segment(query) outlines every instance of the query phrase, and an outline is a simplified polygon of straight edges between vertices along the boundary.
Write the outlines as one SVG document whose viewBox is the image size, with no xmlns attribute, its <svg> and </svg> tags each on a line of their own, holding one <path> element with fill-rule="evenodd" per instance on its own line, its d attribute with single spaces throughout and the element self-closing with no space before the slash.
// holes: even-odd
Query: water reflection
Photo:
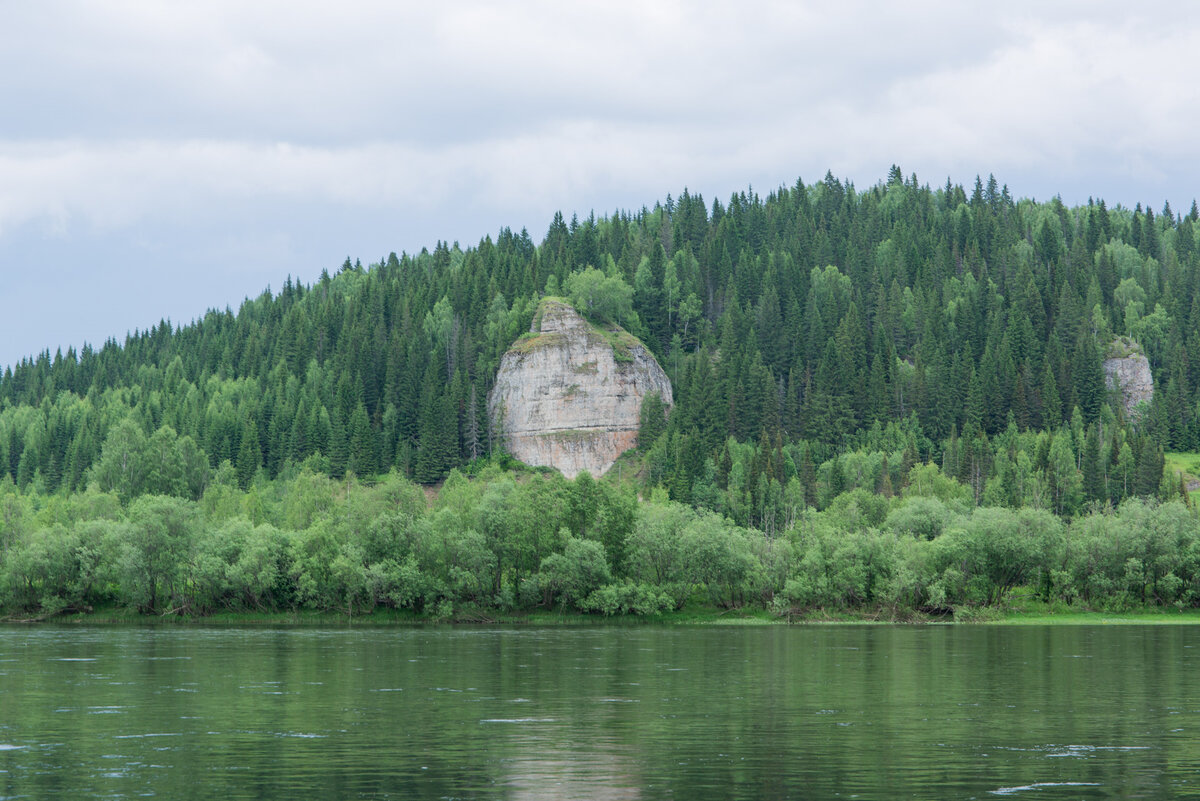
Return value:
<svg viewBox="0 0 1200 801">
<path fill-rule="evenodd" d="M 0 797 L 381 798 L 844 798 L 848 797 L 989 798 L 1166 798 L 1195 794 L 1200 768 L 1200 701 L 1195 692 L 1199 632 L 1189 628 L 773 627 L 769 628 L 419 629 L 380 631 L 0 628 L 0 659 L 10 668 L 0 675 Z"/>
</svg>

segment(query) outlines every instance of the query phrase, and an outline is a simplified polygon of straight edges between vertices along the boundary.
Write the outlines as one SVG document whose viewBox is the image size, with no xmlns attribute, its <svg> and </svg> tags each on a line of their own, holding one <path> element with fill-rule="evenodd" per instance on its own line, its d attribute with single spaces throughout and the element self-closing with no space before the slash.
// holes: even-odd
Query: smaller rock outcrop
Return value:
<svg viewBox="0 0 1200 801">
<path fill-rule="evenodd" d="M 1148 361 L 1138 344 L 1128 337 L 1119 337 L 1110 345 L 1108 356 L 1103 363 L 1106 385 L 1109 390 L 1119 391 L 1126 416 L 1131 419 L 1136 419 L 1140 413 L 1138 407 L 1143 402 L 1148 403 L 1152 400 L 1154 391 L 1152 375 Z"/>
<path fill-rule="evenodd" d="M 621 453 L 635 446 L 642 402 L 647 395 L 657 392 L 668 406 L 673 402 L 670 381 L 644 344 L 618 326 L 601 328 L 587 321 L 562 299 L 546 298 L 540 303 L 529 333 L 519 338 L 503 356 L 488 402 L 489 415 L 511 454 L 527 464 L 555 467 L 570 479 L 585 469 L 597 477 L 610 468 Z"/>
</svg>

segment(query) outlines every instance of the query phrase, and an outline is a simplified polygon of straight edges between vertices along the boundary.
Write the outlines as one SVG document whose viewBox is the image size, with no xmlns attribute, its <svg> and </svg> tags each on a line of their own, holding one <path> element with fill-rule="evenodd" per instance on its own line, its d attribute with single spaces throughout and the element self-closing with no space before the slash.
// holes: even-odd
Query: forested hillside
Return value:
<svg viewBox="0 0 1200 801">
<path fill-rule="evenodd" d="M 1059 202 L 1016 201 L 995 182 L 930 189 L 894 170 L 887 181 L 862 192 L 836 179 L 708 203 L 686 192 L 650 210 L 567 221 L 556 215 L 542 241 L 506 230 L 466 251 L 443 244 L 415 256 L 389 256 L 369 268 L 349 263 L 309 287 L 294 283 L 178 329 L 166 323 L 103 346 L 25 360 L 0 379 L 0 470 L 21 487 L 75 491 L 93 479 L 126 495 L 167 491 L 200 496 L 206 471 L 229 459 L 245 488 L 260 469 L 273 478 L 286 464 L 321 454 L 333 476 L 399 470 L 420 482 L 433 482 L 491 448 L 484 403 L 501 354 L 529 324 L 535 300 L 590 265 L 631 285 L 635 318 L 625 321 L 656 353 L 673 381 L 677 404 L 651 464 L 674 498 L 690 501 L 710 459 L 724 488 L 732 457 L 726 440 L 759 444 L 761 453 L 746 479 L 752 487 L 762 472 L 782 483 L 848 448 L 902 451 L 910 461 L 940 460 L 982 492 L 989 477 L 1009 469 L 1004 457 L 1026 452 L 1044 474 L 1055 442 L 1025 443 L 1018 432 L 1065 432 L 1084 487 L 1068 505 L 1129 493 L 1129 476 L 1142 476 L 1137 492 L 1158 490 L 1145 465 L 1159 448 L 1188 450 L 1198 446 L 1197 391 L 1200 387 L 1200 276 L 1195 239 L 1197 214 L 1107 207 L 1102 200 L 1071 210 Z M 1148 353 L 1159 392 L 1141 427 L 1129 427 L 1106 396 L 1100 362 L 1113 335 L 1131 335 Z M 103 450 L 163 448 L 184 437 L 183 470 L 115 472 Z M 994 454 L 996 436 L 1009 436 L 1007 454 Z M 1139 466 L 1121 460 L 1124 445 Z"/>
<path fill-rule="evenodd" d="M 647 414 L 634 471 L 640 490 L 768 536 L 794 529 L 806 508 L 825 510 L 856 491 L 868 525 L 881 525 L 888 509 L 870 511 L 870 499 L 900 496 L 915 476 L 960 482 L 966 495 L 949 491 L 959 515 L 976 506 L 1039 509 L 1066 519 L 1135 496 L 1186 497 L 1178 478 L 1163 472 L 1164 451 L 1200 449 L 1200 211 L 1160 210 L 1017 200 L 994 179 L 933 189 L 893 168 L 887 180 L 862 191 L 835 178 L 709 202 L 687 192 L 639 212 L 554 219 L 542 240 L 506 229 L 466 249 L 442 243 L 417 255 L 390 255 L 366 267 L 351 261 L 310 285 L 294 283 L 178 328 L 166 322 L 117 342 L 24 360 L 0 377 L 0 497 L 25 499 L 24 526 L 0 517 L 6 548 L 49 496 L 114 497 L 128 510 L 145 494 L 201 502 L 217 488 L 247 495 L 306 476 L 367 479 L 390 472 L 425 485 L 502 460 L 485 403 L 502 353 L 526 330 L 540 297 L 607 287 L 619 299 L 609 313 L 651 347 L 671 379 L 676 404 L 666 419 Z M 1155 375 L 1155 399 L 1131 420 L 1104 384 L 1102 361 L 1118 335 L 1141 345 Z"/>
</svg>

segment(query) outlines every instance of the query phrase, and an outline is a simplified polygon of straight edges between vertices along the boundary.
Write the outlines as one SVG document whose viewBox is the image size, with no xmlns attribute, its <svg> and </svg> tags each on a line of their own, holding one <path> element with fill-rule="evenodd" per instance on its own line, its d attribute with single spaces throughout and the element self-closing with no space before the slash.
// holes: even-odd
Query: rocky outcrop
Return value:
<svg viewBox="0 0 1200 801">
<path fill-rule="evenodd" d="M 1120 392 L 1126 415 L 1130 420 L 1139 416 L 1138 405 L 1143 402 L 1149 403 L 1153 396 L 1153 379 L 1148 361 L 1138 344 L 1122 336 L 1110 346 L 1109 357 L 1103 363 L 1107 389 Z"/>
<path fill-rule="evenodd" d="M 541 301 L 530 332 L 519 338 L 502 358 L 494 387 L 488 397 L 488 407 L 494 430 L 500 432 L 511 455 L 529 464 L 555 467 L 570 479 L 585 469 L 597 477 L 610 468 L 620 454 L 636 445 L 641 403 L 646 396 L 657 391 L 668 406 L 673 400 L 669 380 L 650 352 L 637 339 L 619 327 L 602 328 L 588 322 L 563 300 L 550 298 Z"/>
</svg>

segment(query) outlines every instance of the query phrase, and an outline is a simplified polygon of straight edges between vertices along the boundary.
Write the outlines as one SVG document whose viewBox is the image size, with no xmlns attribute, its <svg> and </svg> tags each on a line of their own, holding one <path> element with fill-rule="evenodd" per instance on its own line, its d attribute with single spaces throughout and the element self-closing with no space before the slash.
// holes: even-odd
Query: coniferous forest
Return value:
<svg viewBox="0 0 1200 801">
<path fill-rule="evenodd" d="M 356 614 L 385 606 L 443 618 L 538 608 L 646 614 L 691 605 L 914 612 L 1002 606 L 1015 592 L 1071 608 L 1200 607 L 1200 528 L 1184 477 L 1164 468 L 1165 454 L 1200 450 L 1200 210 L 1020 200 L 993 178 L 933 188 L 893 167 L 886 180 L 863 190 L 836 178 L 710 201 L 687 191 L 639 211 L 553 219 L 543 237 L 505 229 L 469 248 L 440 242 L 430 251 L 345 264 L 308 285 L 296 282 L 180 327 L 167 322 L 102 345 L 23 360 L 0 376 L 0 609 L 17 618 L 118 606 L 154 613 L 316 609 Z M 674 408 L 647 403 L 637 449 L 600 480 L 523 467 L 505 454 L 485 406 L 502 354 L 528 329 L 541 296 L 576 294 L 597 269 L 615 300 L 604 311 L 652 349 L 673 383 Z M 1105 382 L 1103 359 L 1133 345 L 1146 354 L 1154 377 L 1154 399 L 1130 413 Z"/>
</svg>

